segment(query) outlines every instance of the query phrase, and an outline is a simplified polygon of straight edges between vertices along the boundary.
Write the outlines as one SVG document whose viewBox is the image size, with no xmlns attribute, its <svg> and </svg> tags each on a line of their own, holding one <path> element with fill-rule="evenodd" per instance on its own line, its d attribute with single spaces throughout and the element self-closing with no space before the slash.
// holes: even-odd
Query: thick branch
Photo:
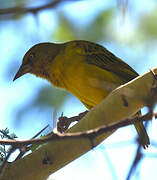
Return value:
<svg viewBox="0 0 157 180">
<path fill-rule="evenodd" d="M 138 111 L 144 106 L 149 105 L 155 103 L 157 97 L 156 88 L 154 77 L 150 71 L 142 76 L 138 77 L 132 81 L 116 89 L 99 104 L 92 109 L 77 124 L 67 131 L 67 133 L 73 133 L 80 132 L 97 128 L 103 125 L 108 126 L 111 124 L 119 122 L 130 117 Z M 91 149 L 94 144 L 95 147 L 115 131 L 100 134 L 93 139 L 93 137 L 89 138 L 80 137 L 58 141 L 58 140 L 51 141 L 50 143 L 47 143 L 34 152 L 28 155 L 23 158 L 8 165 L 1 179 L 5 179 L 10 180 L 15 179 L 20 180 L 31 179 L 35 180 L 46 179 L 48 175 L 54 172 L 87 152 Z M 157 68 L 153 70 L 156 75 L 157 73 Z M 127 105 L 124 102 L 124 98 Z"/>
</svg>

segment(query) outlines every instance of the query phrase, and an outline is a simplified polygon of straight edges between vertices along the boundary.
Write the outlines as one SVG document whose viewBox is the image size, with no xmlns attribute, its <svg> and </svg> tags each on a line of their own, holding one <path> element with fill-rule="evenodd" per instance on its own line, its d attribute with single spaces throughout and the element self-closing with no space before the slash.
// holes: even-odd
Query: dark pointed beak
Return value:
<svg viewBox="0 0 157 180">
<path fill-rule="evenodd" d="M 14 81 L 25 74 L 31 72 L 32 68 L 30 64 L 22 64 L 20 67 L 13 80 Z"/>
</svg>

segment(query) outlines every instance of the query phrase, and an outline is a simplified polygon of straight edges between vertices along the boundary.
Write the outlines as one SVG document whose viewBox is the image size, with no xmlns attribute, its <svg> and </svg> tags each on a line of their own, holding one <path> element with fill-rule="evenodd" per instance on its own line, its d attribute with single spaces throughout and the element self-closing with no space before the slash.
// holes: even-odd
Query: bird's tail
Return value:
<svg viewBox="0 0 157 180">
<path fill-rule="evenodd" d="M 142 122 L 137 122 L 135 123 L 134 124 L 134 125 L 139 136 L 139 141 L 142 145 L 145 150 L 149 145 L 150 143 L 149 137 L 144 126 Z M 138 112 L 136 115 L 136 118 L 138 114 L 138 117 L 141 113 L 142 112 Z"/>
</svg>

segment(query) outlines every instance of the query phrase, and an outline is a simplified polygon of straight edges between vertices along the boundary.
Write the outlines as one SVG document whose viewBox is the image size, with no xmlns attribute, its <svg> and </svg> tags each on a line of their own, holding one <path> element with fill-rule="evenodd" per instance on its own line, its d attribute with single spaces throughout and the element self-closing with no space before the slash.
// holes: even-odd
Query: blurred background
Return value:
<svg viewBox="0 0 157 180">
<path fill-rule="evenodd" d="M 68 117 L 74 116 L 87 109 L 75 97 L 63 90 L 54 88 L 46 81 L 29 74 L 26 75 L 13 82 L 13 78 L 21 63 L 23 56 L 29 48 L 38 43 L 43 42 L 55 42 L 59 43 L 76 39 L 81 39 L 96 42 L 102 45 L 129 64 L 140 74 L 146 73 L 149 69 L 157 66 L 157 5 L 156 0 L 96 0 L 54 0 L 26 0 L 0 0 L 0 125 L 0 129 L 8 128 L 10 132 L 15 133 L 19 139 L 29 139 L 47 125 L 50 125 L 46 131 L 51 131 L 55 126 L 55 120 L 62 114 Z M 136 139 L 136 132 L 133 126 L 129 126 L 118 130 L 97 147 L 58 171 L 49 177 L 49 179 L 61 180 L 63 179 L 74 180 L 87 179 L 94 180 L 97 178 L 100 180 L 123 180 L 127 177 L 134 159 L 138 145 Z M 157 148 L 156 149 L 157 137 L 157 122 L 150 122 L 148 128 L 148 133 L 151 139 L 151 146 L 147 149 L 142 151 L 142 158 L 135 170 L 130 179 L 151 180 L 156 180 Z M 30 8 L 42 7 L 50 7 L 31 11 Z M 24 7 L 28 8 L 20 10 Z"/>
</svg>

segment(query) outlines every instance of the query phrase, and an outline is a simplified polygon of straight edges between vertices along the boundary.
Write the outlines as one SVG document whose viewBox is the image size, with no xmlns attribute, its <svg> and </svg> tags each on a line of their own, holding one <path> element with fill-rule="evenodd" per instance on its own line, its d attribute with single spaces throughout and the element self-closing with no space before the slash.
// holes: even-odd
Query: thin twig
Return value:
<svg viewBox="0 0 157 180">
<path fill-rule="evenodd" d="M 140 117 L 137 117 L 133 119 L 128 119 L 118 122 L 112 124 L 107 126 L 106 125 L 101 127 L 90 130 L 89 130 L 82 132 L 72 133 L 68 133 L 62 134 L 58 132 L 56 133 L 52 133 L 48 136 L 44 137 L 41 139 L 23 140 L 20 141 L 16 140 L 0 140 L 0 144 L 11 145 L 16 145 L 18 149 L 19 148 L 24 145 L 36 144 L 40 144 L 49 142 L 55 140 L 63 140 L 72 139 L 83 138 L 87 138 L 91 140 L 92 139 L 99 135 L 101 135 L 105 133 L 113 131 L 119 128 L 127 126 L 136 123 L 134 122 L 138 122 L 147 121 L 151 119 L 151 115 L 149 113 L 145 115 Z M 155 113 L 154 116 L 157 117 L 157 113 Z"/>
<path fill-rule="evenodd" d="M 68 0 L 66 0 L 55 0 L 51 1 L 48 3 L 44 5 L 42 5 L 35 7 L 16 7 L 8 8 L 0 9 L 0 15 L 3 15 L 16 14 L 32 13 L 35 14 L 42 10 L 49 9 L 54 7 L 63 2 L 67 1 Z M 73 0 L 69 0 L 68 1 L 72 1 Z"/>
<path fill-rule="evenodd" d="M 8 153 L 1 166 L 0 167 L 0 179 L 3 174 L 5 168 L 6 168 L 8 161 L 8 160 L 10 156 L 16 149 L 16 147 L 14 146 L 12 146 Z"/>
<path fill-rule="evenodd" d="M 26 145 L 22 146 L 20 149 L 19 147 L 20 152 L 18 156 L 16 157 L 15 161 L 16 161 L 22 158 L 26 152 L 27 152 L 31 149 L 28 147 L 26 146 L 28 145 Z M 42 133 L 49 125 L 48 125 L 45 127 L 35 135 L 30 139 L 34 139 Z"/>
<path fill-rule="evenodd" d="M 140 144 L 137 149 L 135 158 L 134 159 L 134 160 L 130 169 L 126 180 L 130 180 L 131 176 L 135 170 L 137 166 L 141 160 L 144 156 L 141 152 L 141 150 L 142 144 Z"/>
<path fill-rule="evenodd" d="M 48 125 L 44 127 L 44 128 L 31 138 L 32 139 L 34 139 L 38 136 L 46 129 L 50 126 Z"/>
</svg>

